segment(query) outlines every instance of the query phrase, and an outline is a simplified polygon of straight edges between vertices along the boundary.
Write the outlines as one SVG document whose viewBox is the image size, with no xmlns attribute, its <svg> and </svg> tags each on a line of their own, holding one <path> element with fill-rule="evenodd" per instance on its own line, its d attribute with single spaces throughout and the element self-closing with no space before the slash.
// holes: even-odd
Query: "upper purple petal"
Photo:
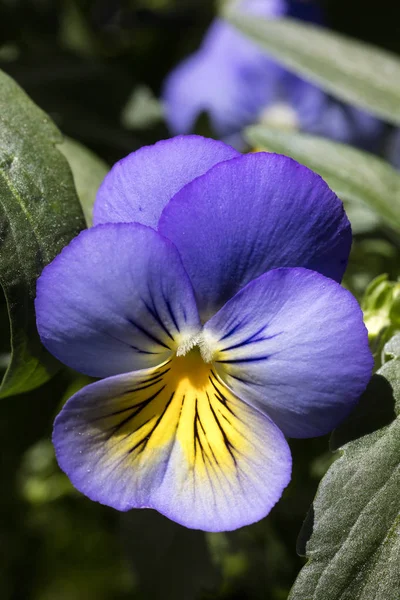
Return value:
<svg viewBox="0 0 400 600">
<path fill-rule="evenodd" d="M 329 432 L 349 413 L 368 383 L 373 367 L 373 360 L 368 344 L 368 337 L 359 305 L 349 292 L 333 281 L 315 272 L 300 268 L 290 269 L 275 269 L 251 282 L 206 323 L 203 334 L 205 341 L 213 351 L 214 365 L 217 373 L 228 387 L 243 399 L 260 408 L 274 421 L 288 437 L 311 437 Z"/>
<path fill-rule="evenodd" d="M 36 312 L 38 330 L 43 343 L 60 361 L 77 370 L 95 377 L 102 377 L 157 365 L 169 358 L 184 339 L 193 335 L 199 328 L 199 319 L 192 287 L 175 247 L 151 228 L 132 223 L 101 225 L 82 232 L 44 270 L 37 283 Z"/>
<path fill-rule="evenodd" d="M 284 156 L 265 153 L 259 153 L 239 157 L 220 164 L 183 188 L 169 203 L 164 210 L 159 223 L 159 231 L 174 242 L 179 251 L 196 293 L 199 310 L 204 321 L 247 283 L 272 268 L 288 266 L 300 266 L 315 270 L 338 281 L 343 277 L 351 245 L 351 229 L 341 202 L 320 177 L 309 169 Z"/>
<path fill-rule="evenodd" d="M 170 199 L 187 183 L 206 172 L 216 164 L 239 155 L 237 151 L 222 142 L 197 136 L 180 136 L 175 138 L 160 141 L 153 145 L 140 148 L 115 164 L 104 180 L 97 194 L 94 210 L 94 224 L 113 222 L 136 222 L 156 228 L 161 212 Z"/>
</svg>

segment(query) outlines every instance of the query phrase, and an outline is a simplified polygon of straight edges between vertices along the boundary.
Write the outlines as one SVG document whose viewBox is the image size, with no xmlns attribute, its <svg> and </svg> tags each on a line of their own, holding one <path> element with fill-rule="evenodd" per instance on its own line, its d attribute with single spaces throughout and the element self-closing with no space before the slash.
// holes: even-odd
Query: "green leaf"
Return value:
<svg viewBox="0 0 400 600">
<path fill-rule="evenodd" d="M 373 353 L 376 367 L 380 366 L 389 352 L 396 337 L 392 337 L 400 331 L 400 282 L 396 281 L 390 281 L 387 274 L 382 274 L 374 279 L 368 286 L 362 299 L 361 306 L 364 316 L 364 322 L 367 328 L 370 347 Z"/>
<path fill-rule="evenodd" d="M 6 299 L 10 324 L 12 357 L 0 388 L 0 397 L 25 392 L 39 386 L 50 378 L 60 364 L 47 353 L 41 344 L 36 329 L 34 306 L 36 280 L 42 269 L 84 226 L 83 216 L 75 190 L 72 175 L 67 162 L 54 145 L 62 143 L 62 136 L 49 117 L 36 106 L 10 77 L 0 71 L 0 282 Z"/>
<path fill-rule="evenodd" d="M 75 140 L 66 137 L 58 148 L 68 161 L 73 174 L 75 185 L 88 228 L 92 225 L 92 216 L 93 206 L 98 189 L 109 169 L 106 163 L 87 148 Z"/>
<path fill-rule="evenodd" d="M 395 599 L 400 598 L 400 572 L 399 567 L 400 533 L 400 360 L 396 351 L 395 358 L 386 363 L 372 379 L 357 408 L 343 425 L 334 432 L 331 440 L 333 447 L 342 449 L 342 456 L 333 464 L 320 484 L 314 503 L 314 521 L 312 534 L 306 545 L 306 554 L 309 560 L 300 573 L 289 596 L 289 600 L 360 600 Z M 391 342 L 390 353 L 394 355 L 393 348 L 400 349 L 400 342 Z M 306 536 L 310 521 L 309 517 L 300 538 Z"/>
<path fill-rule="evenodd" d="M 383 160 L 373 155 L 343 144 L 320 137 L 294 132 L 285 132 L 275 128 L 270 128 L 260 125 L 249 127 L 246 131 L 246 136 L 250 143 L 257 148 L 285 154 L 304 164 L 321 175 L 341 199 L 352 204 L 365 205 L 375 213 L 390 227 L 400 231 L 400 173 Z"/>
<path fill-rule="evenodd" d="M 400 356 L 400 335 L 396 335 L 387 343 L 384 349 L 385 355 L 386 355 L 392 358 L 399 358 Z"/>
<path fill-rule="evenodd" d="M 317 26 L 290 19 L 265 20 L 257 16 L 250 16 L 233 9 L 227 9 L 222 13 L 229 22 L 260 45 L 269 54 L 291 70 L 316 84 L 338 98 L 361 107 L 394 124 L 400 124 L 400 61 L 394 54 L 365 43 Z"/>
</svg>

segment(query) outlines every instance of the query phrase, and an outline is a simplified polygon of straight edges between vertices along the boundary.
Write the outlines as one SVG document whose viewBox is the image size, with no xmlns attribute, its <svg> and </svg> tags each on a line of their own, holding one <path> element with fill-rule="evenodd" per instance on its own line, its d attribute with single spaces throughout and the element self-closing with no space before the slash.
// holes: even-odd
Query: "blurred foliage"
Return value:
<svg viewBox="0 0 400 600">
<path fill-rule="evenodd" d="M 362 303 L 362 307 L 364 314 L 364 320 L 367 327 L 371 348 L 374 354 L 376 362 L 379 367 L 384 360 L 384 355 L 383 353 L 385 345 L 400 329 L 400 282 L 388 281 L 388 276 L 384 274 L 374 279 L 367 288 Z"/>
<path fill-rule="evenodd" d="M 398 84 L 400 77 L 400 63 L 394 53 L 389 53 L 376 47 L 325 28 L 316 27 L 312 24 L 288 19 L 261 19 L 257 16 L 244 14 L 240 8 L 229 7 L 222 12 L 226 19 L 244 34 L 259 44 L 262 48 L 288 68 L 319 86 L 339 99 L 357 105 L 390 122 L 400 126 L 400 90 Z"/>
<path fill-rule="evenodd" d="M 0 508 L 0 599 L 5 600 L 154 600 L 171 597 L 177 600 L 205 599 L 232 600 L 285 600 L 304 560 L 295 554 L 297 537 L 320 480 L 335 457 L 328 452 L 328 438 L 291 441 L 294 463 L 293 479 L 282 500 L 265 520 L 236 532 L 213 535 L 187 531 L 150 511 L 121 515 L 78 495 L 57 467 L 50 441 L 51 423 L 63 400 L 88 381 L 67 370 L 61 370 L 53 380 L 31 393 L 3 400 L 0 424 L 1 487 Z M 203 0 L 0 0 L 0 68 L 10 74 L 43 110 L 47 112 L 65 134 L 86 146 L 109 165 L 138 147 L 169 136 L 156 104 L 164 77 L 176 63 L 197 47 L 216 10 L 216 2 Z M 366 291 L 365 306 L 373 312 L 385 308 L 385 317 L 392 319 L 392 306 L 400 270 L 398 238 L 374 221 L 356 235 L 345 283 L 360 301 L 372 279 L 387 272 L 389 278 L 378 280 Z M 325 0 L 330 27 L 400 53 L 396 2 L 381 0 L 379 6 L 360 0 Z M 9 330 L 4 298 L 0 301 L 0 369 L 4 370 L 9 354 Z M 92 183 L 83 178 L 83 189 L 90 191 Z M 106 167 L 98 166 L 97 182 Z M 382 307 L 379 286 L 385 287 Z M 138 116 L 139 107 L 152 109 Z"/>
<path fill-rule="evenodd" d="M 352 226 L 353 233 L 361 233 L 376 228 L 381 221 L 398 233 L 400 229 L 400 173 L 386 161 L 370 153 L 318 136 L 304 134 L 297 131 L 283 131 L 276 126 L 253 125 L 246 130 L 246 136 L 251 144 L 258 149 L 288 155 L 321 175 L 344 203 Z"/>
</svg>

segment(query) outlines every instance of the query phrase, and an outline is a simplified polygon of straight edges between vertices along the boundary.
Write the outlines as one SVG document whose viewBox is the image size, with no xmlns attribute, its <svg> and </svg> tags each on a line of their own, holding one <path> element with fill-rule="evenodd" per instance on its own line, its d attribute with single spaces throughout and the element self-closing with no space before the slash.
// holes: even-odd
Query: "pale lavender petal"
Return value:
<svg viewBox="0 0 400 600">
<path fill-rule="evenodd" d="M 269 415 L 288 437 L 311 437 L 329 432 L 351 411 L 367 384 L 371 375 L 373 363 L 360 307 L 350 293 L 335 282 L 315 272 L 300 268 L 273 270 L 250 283 L 224 306 L 205 326 L 203 336 L 212 353 L 215 369 L 225 384 L 238 395 Z"/>
<path fill-rule="evenodd" d="M 179 345 L 199 329 L 199 319 L 192 288 L 179 256 L 173 244 L 148 227 L 137 224 L 107 224 L 85 230 L 66 247 L 44 270 L 37 283 L 36 313 L 38 330 L 44 345 L 60 360 L 72 368 L 95 377 L 102 377 L 157 365 L 172 355 Z"/>
<path fill-rule="evenodd" d="M 151 146 L 142 147 L 115 164 L 104 180 L 97 194 L 94 210 L 94 224 L 113 222 L 136 222 L 156 228 L 161 212 L 170 199 L 186 184 L 206 172 L 217 163 L 240 155 L 237 151 L 222 142 L 197 136 L 179 136 L 174 138 L 160 141 Z"/>
</svg>

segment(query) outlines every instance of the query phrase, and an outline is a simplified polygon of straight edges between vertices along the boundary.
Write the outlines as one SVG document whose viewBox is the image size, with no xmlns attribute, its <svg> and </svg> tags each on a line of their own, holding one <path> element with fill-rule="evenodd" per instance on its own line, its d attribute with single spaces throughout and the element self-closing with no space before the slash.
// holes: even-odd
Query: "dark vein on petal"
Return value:
<svg viewBox="0 0 400 600">
<path fill-rule="evenodd" d="M 113 436 L 126 424 L 132 419 L 136 417 L 142 410 L 164 390 L 166 386 L 164 385 L 156 392 L 151 396 L 138 405 L 132 407 L 133 409 L 131 414 L 120 422 L 120 423 L 112 428 L 109 437 L 106 439 L 109 440 Z"/>
<path fill-rule="evenodd" d="M 151 437 L 160 423 L 165 414 L 173 399 L 175 395 L 175 390 L 171 395 L 162 412 L 157 419 L 151 431 L 147 434 L 144 446 L 143 447 L 139 452 L 143 452 L 149 441 Z"/>
<path fill-rule="evenodd" d="M 123 396 L 130 395 L 130 394 L 138 392 L 151 387 L 162 381 L 163 377 L 160 374 L 157 378 L 152 381 L 151 381 L 145 385 L 140 386 L 135 388 L 133 388 L 123 394 Z"/>
<path fill-rule="evenodd" d="M 214 382 L 210 377 L 210 379 L 211 383 L 216 393 L 216 396 L 219 401 L 224 405 L 231 414 L 241 422 L 244 422 L 237 415 L 232 408 L 228 400 Z M 213 372 L 211 370 L 211 373 L 213 376 L 216 382 L 219 383 L 218 380 Z"/>
<path fill-rule="evenodd" d="M 240 327 L 241 325 L 241 321 L 240 323 L 236 323 L 229 331 L 220 338 L 220 342 L 221 341 L 228 338 L 234 334 Z"/>
<path fill-rule="evenodd" d="M 219 360 L 215 361 L 215 362 L 223 364 L 231 364 L 242 363 L 261 362 L 270 359 L 270 355 L 265 355 L 265 356 L 236 359 Z"/>
<path fill-rule="evenodd" d="M 195 460 L 196 462 L 197 445 L 197 441 L 199 441 L 199 437 L 197 424 L 198 412 L 198 405 L 197 407 L 198 400 L 196 396 L 195 401 L 195 411 L 194 424 L 193 435 L 194 455 L 194 459 L 193 464 L 194 462 L 192 469 L 194 468 Z"/>
<path fill-rule="evenodd" d="M 159 345 L 169 350 L 171 350 L 170 346 L 167 345 L 155 336 L 131 319 L 128 319 L 128 322 L 135 327 L 147 337 Z"/>
<path fill-rule="evenodd" d="M 157 352 L 148 351 L 138 348 L 137 346 L 131 345 L 129 346 L 137 352 L 141 354 L 146 354 L 151 355 L 160 354 Z"/>
<path fill-rule="evenodd" d="M 220 431 L 222 435 L 226 448 L 231 456 L 236 466 L 237 462 L 235 457 L 233 451 L 234 446 L 231 443 L 218 418 L 213 406 L 212 405 L 208 392 L 206 392 L 207 398 L 209 402 L 209 406 L 212 413 Z"/>
<path fill-rule="evenodd" d="M 205 439 L 207 442 L 209 449 L 216 464 L 219 466 L 219 463 L 217 458 L 215 455 L 214 451 L 208 438 L 205 430 L 200 417 L 199 415 L 199 423 L 202 430 L 204 434 Z M 208 393 L 206 392 L 207 397 L 209 401 L 209 398 Z"/>
<path fill-rule="evenodd" d="M 158 324 L 173 342 L 175 340 L 169 330 L 163 322 L 159 314 L 154 302 L 153 298 L 151 298 L 152 303 L 152 307 L 149 306 L 145 300 L 142 300 L 146 307 L 149 312 Z"/>
<path fill-rule="evenodd" d="M 165 297 L 163 293 L 162 292 L 163 299 L 165 303 L 167 309 L 173 323 L 177 331 L 180 332 L 179 326 L 178 325 L 177 320 L 172 309 L 172 307 L 170 301 Z M 186 313 L 185 315 L 185 322 L 186 320 Z"/>
<path fill-rule="evenodd" d="M 273 339 L 281 334 L 282 332 L 269 336 L 263 337 L 256 339 L 258 335 L 259 335 L 266 329 L 265 325 L 256 332 L 244 340 L 233 345 L 224 348 L 219 351 L 223 352 L 235 349 L 252 344 L 255 344 L 260 342 L 267 341 Z"/>
</svg>

